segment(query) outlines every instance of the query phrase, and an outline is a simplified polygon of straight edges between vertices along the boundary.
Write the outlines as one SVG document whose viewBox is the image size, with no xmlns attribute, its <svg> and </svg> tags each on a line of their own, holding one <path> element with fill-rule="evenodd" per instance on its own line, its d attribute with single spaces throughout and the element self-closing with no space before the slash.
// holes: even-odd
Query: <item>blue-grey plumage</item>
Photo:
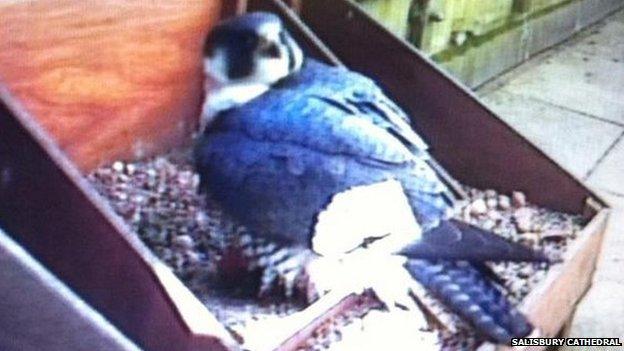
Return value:
<svg viewBox="0 0 624 351">
<path fill-rule="evenodd" d="M 427 154 L 422 141 L 411 131 L 404 134 L 417 140 L 418 144 L 404 142 L 386 129 L 384 124 L 390 125 L 378 109 L 357 106 L 378 106 L 377 101 L 388 101 L 379 88 L 367 78 L 344 69 L 331 67 L 309 60 L 303 70 L 261 96 L 240 107 L 222 113 L 203 137 L 197 149 L 199 171 L 209 192 L 231 212 L 254 228 L 279 239 L 307 245 L 317 215 L 328 203 L 332 195 L 356 186 L 371 184 L 390 179 L 397 179 L 403 184 L 419 223 L 426 228 L 434 227 L 447 215 L 450 204 L 446 194 L 448 190 L 426 163 Z M 400 110 L 389 103 L 388 114 Z M 257 204 L 262 204 L 262 210 L 256 209 Z M 401 118 L 398 112 L 393 118 Z"/>
<path fill-rule="evenodd" d="M 205 71 L 225 86 L 217 99 L 208 98 L 204 108 L 206 129 L 200 136 L 195 149 L 195 157 L 202 188 L 226 210 L 258 235 L 288 246 L 310 247 L 315 223 L 320 212 L 326 208 L 333 196 L 355 187 L 393 180 L 400 182 L 415 217 L 424 232 L 421 239 L 396 252 L 412 259 L 485 261 L 490 260 L 545 260 L 544 256 L 520 245 L 509 243 L 492 233 L 448 219 L 453 200 L 448 189 L 429 165 L 430 156 L 425 143 L 412 129 L 406 114 L 369 78 L 341 67 L 332 67 L 310 59 L 303 63 L 301 50 L 272 14 L 253 14 L 251 19 L 227 22 L 216 29 L 217 38 L 209 37 Z M 497 306 L 483 305 L 478 317 L 473 307 L 459 303 L 453 289 L 438 286 L 429 276 L 433 261 L 413 260 L 405 266 L 412 275 L 492 340 L 502 341 L 510 336 L 524 336 L 525 329 L 513 325 L 528 325 L 527 321 L 491 289 L 469 264 L 445 263 L 446 271 L 453 270 L 442 278 L 473 289 L 469 298 L 475 300 L 479 295 L 491 297 Z M 250 60 L 235 60 L 230 57 L 240 50 L 228 48 L 236 43 L 227 33 L 254 35 L 258 36 L 245 54 Z M 243 99 L 235 93 L 252 85 L 254 91 Z M 237 90 L 227 90 L 235 85 Z"/>
<path fill-rule="evenodd" d="M 422 140 L 407 124 L 404 112 L 390 101 L 374 82 L 358 73 L 308 60 L 300 71 L 290 76 L 259 97 L 233 109 L 223 111 L 201 139 L 196 149 L 198 169 L 206 189 L 231 213 L 264 235 L 292 244 L 307 245 L 318 213 L 326 206 L 333 195 L 353 187 L 393 179 L 401 182 L 417 219 L 425 232 L 425 242 L 418 242 L 405 249 L 404 254 L 417 258 L 430 257 L 479 260 L 497 259 L 526 260 L 545 260 L 542 256 L 520 245 L 513 245 L 486 231 L 472 230 L 455 230 L 455 225 L 448 223 L 433 235 L 430 231 L 448 218 L 452 195 L 426 162 L 430 157 Z M 263 204 L 262 208 L 255 208 L 258 203 Z"/>
</svg>

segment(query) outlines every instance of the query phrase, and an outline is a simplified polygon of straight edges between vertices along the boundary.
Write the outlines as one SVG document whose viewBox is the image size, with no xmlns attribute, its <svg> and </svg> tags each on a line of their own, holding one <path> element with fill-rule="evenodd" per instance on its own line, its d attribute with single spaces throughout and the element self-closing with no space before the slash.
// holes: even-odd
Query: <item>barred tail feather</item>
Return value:
<svg viewBox="0 0 624 351">
<path fill-rule="evenodd" d="M 435 297 L 440 300 L 455 313 L 472 325 L 478 333 L 490 340 L 498 343 L 509 344 L 512 338 L 519 337 L 524 337 L 530 334 L 533 328 L 524 315 L 517 311 L 496 287 L 482 276 L 479 271 L 466 262 L 436 262 L 424 260 L 411 260 L 406 263 L 406 267 L 412 276 L 422 284 Z"/>
</svg>

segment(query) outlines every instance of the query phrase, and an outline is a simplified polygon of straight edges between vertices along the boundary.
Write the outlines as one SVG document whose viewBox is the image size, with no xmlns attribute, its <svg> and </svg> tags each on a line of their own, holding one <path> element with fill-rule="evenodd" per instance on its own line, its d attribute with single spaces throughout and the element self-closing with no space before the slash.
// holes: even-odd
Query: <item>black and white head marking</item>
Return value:
<svg viewBox="0 0 624 351">
<path fill-rule="evenodd" d="M 204 69 L 210 89 L 205 101 L 202 113 L 202 127 L 206 126 L 219 112 L 245 103 L 267 91 L 274 84 L 297 71 L 302 67 L 304 58 L 303 51 L 284 27 L 282 22 L 278 16 L 263 12 L 255 12 L 227 20 L 217 25 L 208 36 L 205 42 L 203 53 L 203 61 Z"/>
</svg>

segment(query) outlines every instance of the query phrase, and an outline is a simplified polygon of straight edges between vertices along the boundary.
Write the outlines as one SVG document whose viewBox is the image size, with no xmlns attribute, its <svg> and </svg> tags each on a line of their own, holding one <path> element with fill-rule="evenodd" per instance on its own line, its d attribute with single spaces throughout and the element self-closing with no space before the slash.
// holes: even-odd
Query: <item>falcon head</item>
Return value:
<svg viewBox="0 0 624 351">
<path fill-rule="evenodd" d="M 303 53 L 301 49 L 286 29 L 279 17 L 273 14 L 264 12 L 254 12 L 223 21 L 212 29 L 206 40 L 203 51 L 204 57 L 204 69 L 207 76 L 219 84 L 260 84 L 269 86 L 275 83 L 300 69 L 303 63 Z"/>
</svg>

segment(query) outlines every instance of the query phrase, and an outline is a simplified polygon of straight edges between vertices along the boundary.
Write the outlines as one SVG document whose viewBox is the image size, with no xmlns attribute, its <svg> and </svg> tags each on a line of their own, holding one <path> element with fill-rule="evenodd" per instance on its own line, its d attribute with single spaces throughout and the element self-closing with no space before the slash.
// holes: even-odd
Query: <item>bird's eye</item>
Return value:
<svg viewBox="0 0 624 351">
<path fill-rule="evenodd" d="M 269 43 L 263 50 L 263 55 L 272 58 L 280 58 L 281 56 L 281 51 L 280 51 L 278 46 L 274 43 Z"/>
</svg>

